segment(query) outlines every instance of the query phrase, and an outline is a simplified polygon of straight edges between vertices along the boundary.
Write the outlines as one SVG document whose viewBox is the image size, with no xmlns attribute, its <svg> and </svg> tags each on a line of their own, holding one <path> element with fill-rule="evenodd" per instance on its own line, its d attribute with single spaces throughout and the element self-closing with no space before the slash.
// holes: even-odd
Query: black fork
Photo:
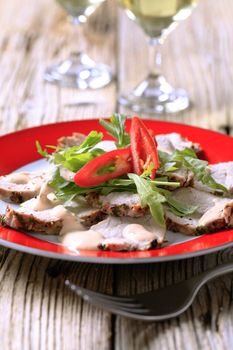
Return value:
<svg viewBox="0 0 233 350">
<path fill-rule="evenodd" d="M 65 282 L 66 286 L 70 288 L 74 292 L 85 300 L 94 305 L 100 307 L 113 313 L 136 319 L 151 321 L 156 321 L 168 319 L 179 315 L 185 311 L 192 303 L 200 288 L 207 282 L 221 275 L 233 272 L 233 263 L 227 263 L 215 267 L 189 279 L 173 285 L 164 288 L 149 292 L 125 297 L 126 296 L 113 296 L 92 291 L 78 286 L 67 280 Z"/>
</svg>

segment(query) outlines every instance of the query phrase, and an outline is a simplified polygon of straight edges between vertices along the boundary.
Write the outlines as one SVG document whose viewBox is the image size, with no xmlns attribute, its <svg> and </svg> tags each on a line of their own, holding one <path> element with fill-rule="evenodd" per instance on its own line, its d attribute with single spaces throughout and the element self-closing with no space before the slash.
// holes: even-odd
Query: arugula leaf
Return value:
<svg viewBox="0 0 233 350">
<path fill-rule="evenodd" d="M 196 175 L 197 179 L 207 186 L 215 190 L 219 190 L 223 192 L 227 192 L 227 189 L 222 185 L 216 182 L 211 175 L 208 170 L 208 162 L 197 158 L 196 154 L 191 148 L 187 148 L 183 150 L 177 150 L 170 154 L 165 152 L 159 151 L 159 158 L 161 166 L 159 170 L 162 172 L 170 172 L 174 171 L 178 169 L 185 168 L 190 170 Z"/>
<path fill-rule="evenodd" d="M 151 183 L 151 182 L 135 174 L 130 173 L 128 176 L 131 180 L 133 180 L 136 186 L 140 199 L 142 207 L 146 207 L 148 205 L 150 209 L 151 214 L 155 221 L 157 223 L 162 227 L 166 227 L 163 208 L 162 203 L 166 202 L 166 198 L 157 191 L 156 191 L 154 186 Z"/>
<path fill-rule="evenodd" d="M 75 146 L 77 147 L 77 151 L 83 152 L 87 152 L 95 146 L 101 141 L 103 137 L 103 133 L 95 131 L 91 131 L 84 140 L 82 144 L 79 146 Z"/>
<path fill-rule="evenodd" d="M 154 181 L 150 181 L 149 179 L 145 179 L 135 174 L 128 174 L 128 177 L 134 181 L 137 188 L 137 191 L 140 197 L 142 207 L 148 205 L 150 209 L 151 214 L 155 221 L 157 223 L 163 227 L 165 227 L 165 223 L 164 210 L 162 204 L 166 202 L 170 209 L 175 215 L 180 216 L 187 216 L 192 214 L 196 211 L 197 207 L 190 205 L 189 206 L 173 198 L 172 193 L 167 190 L 159 188 L 155 185 Z"/>
<path fill-rule="evenodd" d="M 38 140 L 36 142 L 36 146 L 38 153 L 42 156 L 47 158 L 48 160 L 50 156 L 46 149 L 43 150 L 41 145 L 40 144 Z"/>
<path fill-rule="evenodd" d="M 92 149 L 102 140 L 103 134 L 96 131 L 91 131 L 84 141 L 81 145 L 65 148 L 58 148 L 54 146 L 47 146 L 47 148 L 52 148 L 57 150 L 50 155 L 45 148 L 44 151 L 38 141 L 36 143 L 37 149 L 40 154 L 48 159 L 52 163 L 57 165 L 61 165 L 66 168 L 74 172 L 78 171 L 82 167 L 87 163 L 93 159 L 104 153 L 104 151 L 100 149 L 96 148 Z"/>
<path fill-rule="evenodd" d="M 79 153 L 81 152 L 77 151 L 75 145 L 74 147 L 66 149 L 62 151 L 54 153 L 52 161 L 54 164 L 61 165 L 66 168 L 74 172 L 78 171 L 81 168 L 87 163 L 93 159 L 99 156 L 104 153 L 104 151 L 100 149 L 95 149 L 91 151 Z"/>
<path fill-rule="evenodd" d="M 228 192 L 228 190 L 222 185 L 218 183 L 213 179 L 208 170 L 208 162 L 197 158 L 197 157 L 194 151 L 190 149 L 186 149 L 183 151 L 176 151 L 174 155 L 174 160 L 177 160 L 181 162 L 183 167 L 185 167 L 190 170 L 196 175 L 198 180 L 202 182 L 205 185 L 215 190 L 220 190 L 224 192 Z"/>
<path fill-rule="evenodd" d="M 130 143 L 130 139 L 129 135 L 125 131 L 125 126 L 126 116 L 117 113 L 110 117 L 110 122 L 106 121 L 107 120 L 101 119 L 99 120 L 100 124 L 107 130 L 110 135 L 114 137 L 117 141 L 118 142 L 115 142 L 117 148 L 123 148 L 128 147 Z"/>
<path fill-rule="evenodd" d="M 197 210 L 197 206 L 187 205 L 186 203 L 184 204 L 181 202 L 173 198 L 172 194 L 170 191 L 163 189 L 159 189 L 159 192 L 164 195 L 169 206 L 171 211 L 177 216 L 184 217 L 182 216 L 187 216 L 192 214 Z"/>
<path fill-rule="evenodd" d="M 82 188 L 77 185 L 73 182 L 68 181 L 63 178 L 60 174 L 60 171 L 58 167 L 53 174 L 51 181 L 50 179 L 49 185 L 53 188 L 58 199 L 62 200 L 63 201 L 67 201 L 73 199 L 78 196 L 86 194 L 90 192 L 96 191 L 96 189 L 94 188 L 88 188 L 88 191 L 86 188 Z"/>
</svg>

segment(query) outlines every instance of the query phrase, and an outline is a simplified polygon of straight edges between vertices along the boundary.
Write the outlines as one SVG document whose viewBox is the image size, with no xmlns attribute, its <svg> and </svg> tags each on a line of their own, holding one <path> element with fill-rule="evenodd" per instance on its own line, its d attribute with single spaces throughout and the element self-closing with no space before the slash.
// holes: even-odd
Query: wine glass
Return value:
<svg viewBox="0 0 233 350">
<path fill-rule="evenodd" d="M 104 64 L 97 63 L 88 56 L 79 46 L 79 51 L 71 53 L 69 57 L 63 61 L 50 67 L 45 71 L 44 78 L 48 82 L 67 87 L 83 89 L 91 88 L 92 89 L 102 88 L 111 82 L 112 78 L 112 73 L 110 67 Z M 76 27 L 78 32 L 76 37 L 82 36 L 83 24 L 87 19 L 104 0 L 56 0 L 67 12 L 71 17 L 72 22 Z"/>
<path fill-rule="evenodd" d="M 147 36 L 149 44 L 149 73 L 147 77 L 127 95 L 121 95 L 119 98 L 119 103 L 137 112 L 148 113 L 175 113 L 183 110 L 189 107 L 190 103 L 187 93 L 182 89 L 174 89 L 161 74 L 161 48 L 164 41 L 168 34 L 174 29 L 178 22 L 184 20 L 190 15 L 198 0 L 119 0 L 119 3 L 124 7 L 125 11 L 129 18 L 137 22 L 142 28 Z"/>
</svg>

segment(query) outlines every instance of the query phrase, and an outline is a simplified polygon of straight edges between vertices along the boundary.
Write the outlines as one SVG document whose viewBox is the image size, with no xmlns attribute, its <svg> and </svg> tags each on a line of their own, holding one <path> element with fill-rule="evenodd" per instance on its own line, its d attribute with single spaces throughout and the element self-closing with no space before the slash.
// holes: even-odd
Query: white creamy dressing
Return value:
<svg viewBox="0 0 233 350">
<path fill-rule="evenodd" d="M 63 228 L 61 232 L 61 241 L 64 245 L 69 247 L 71 249 L 81 249 L 94 250 L 98 249 L 98 246 L 103 242 L 107 235 L 106 232 L 99 232 L 92 228 L 85 231 L 80 224 L 76 226 L 72 224 L 68 223 L 64 219 L 64 224 Z M 117 243 L 119 239 L 126 239 L 129 243 L 138 243 L 140 247 L 140 242 L 150 242 L 158 238 L 154 233 L 147 230 L 140 224 L 128 224 L 123 230 L 120 238 L 119 235 L 113 236 L 109 236 L 112 241 L 116 240 Z"/>
<path fill-rule="evenodd" d="M 54 208 L 54 204 L 48 197 L 52 192 L 53 194 L 53 189 L 49 186 L 47 181 L 46 181 L 42 184 L 41 189 L 39 195 L 34 200 L 31 205 L 31 209 L 36 211 L 40 211 L 52 208 L 53 206 Z"/>
<path fill-rule="evenodd" d="M 121 239 L 126 240 L 134 245 L 140 246 L 141 243 L 147 241 L 148 243 L 156 240 L 161 244 L 164 240 L 166 229 L 161 227 L 155 223 L 153 219 L 148 215 L 140 218 L 122 217 L 118 217 L 110 216 L 105 219 L 97 224 L 92 226 L 91 229 L 99 232 L 103 235 L 104 239 L 111 240 L 111 241 Z"/>
<path fill-rule="evenodd" d="M 18 184 L 22 185 L 27 184 L 30 180 L 29 176 L 27 175 L 29 174 L 23 173 L 13 173 L 11 174 L 6 176 L 5 180 L 13 184 Z"/>
<path fill-rule="evenodd" d="M 65 245 L 71 249 L 78 249 L 97 250 L 98 246 L 103 239 L 103 237 L 100 233 L 93 230 L 84 230 L 82 225 L 79 222 L 77 217 L 66 209 L 61 205 L 59 205 L 53 209 L 54 214 L 58 217 L 62 219 L 63 223 L 62 229 L 60 233 L 61 242 Z"/>
<path fill-rule="evenodd" d="M 82 250 L 97 250 L 99 245 L 103 240 L 103 236 L 99 232 L 89 229 L 91 230 L 83 231 L 69 232 L 61 237 L 61 241 L 63 245 L 67 246 L 70 249 L 75 250 L 79 249 Z"/>
<path fill-rule="evenodd" d="M 58 206 L 53 208 L 53 212 L 55 216 L 61 218 L 63 221 L 63 227 L 60 233 L 60 239 L 63 244 L 73 250 L 83 249 L 90 250 L 97 250 L 99 245 L 106 239 L 111 238 L 112 240 L 116 239 L 127 239 L 128 242 L 138 243 L 140 246 L 140 242 L 150 242 L 156 239 L 160 242 L 164 240 L 165 229 L 156 230 L 153 226 L 150 231 L 141 224 L 132 224 L 132 219 L 128 218 L 118 218 L 112 217 L 92 226 L 89 230 L 84 230 L 77 217 L 66 209 L 61 205 Z"/>
<path fill-rule="evenodd" d="M 152 241 L 156 238 L 154 233 L 145 229 L 142 225 L 138 224 L 129 224 L 123 229 L 122 236 L 133 241 L 146 241 L 144 240 Z"/>
</svg>

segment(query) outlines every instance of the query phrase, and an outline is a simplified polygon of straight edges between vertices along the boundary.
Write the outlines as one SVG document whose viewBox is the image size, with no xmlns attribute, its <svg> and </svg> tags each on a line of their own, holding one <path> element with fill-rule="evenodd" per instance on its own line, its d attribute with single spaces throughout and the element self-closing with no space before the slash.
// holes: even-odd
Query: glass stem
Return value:
<svg viewBox="0 0 233 350">
<path fill-rule="evenodd" d="M 73 26 L 72 45 L 71 54 L 77 55 L 76 54 L 84 53 L 86 49 L 86 47 L 84 37 L 84 22 L 82 21 L 77 17 L 71 17 L 71 22 Z"/>
<path fill-rule="evenodd" d="M 149 41 L 149 75 L 151 78 L 158 79 L 161 74 L 161 67 L 162 59 L 161 50 L 163 42 L 164 41 L 160 38 L 150 38 Z"/>
</svg>

